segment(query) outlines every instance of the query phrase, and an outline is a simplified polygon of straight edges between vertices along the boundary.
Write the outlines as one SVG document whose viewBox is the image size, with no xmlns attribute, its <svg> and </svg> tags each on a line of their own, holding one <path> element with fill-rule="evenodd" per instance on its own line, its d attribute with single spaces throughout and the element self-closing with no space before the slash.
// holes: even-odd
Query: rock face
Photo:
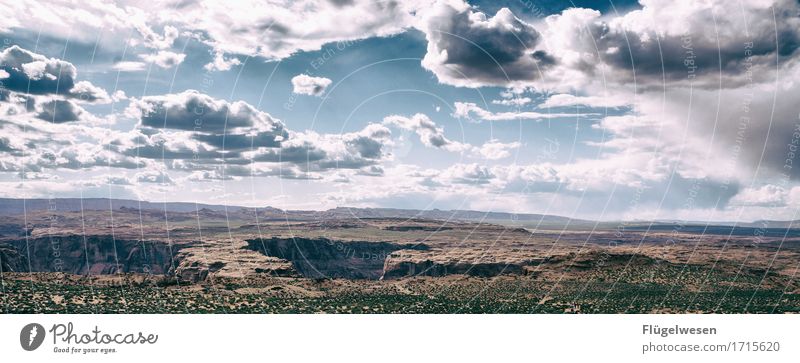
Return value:
<svg viewBox="0 0 800 363">
<path fill-rule="evenodd" d="M 51 237 L 22 239 L 0 243 L 0 253 L 3 258 L 2 271 L 62 272 L 76 274 L 111 274 L 119 272 L 128 272 L 154 274 L 167 274 L 173 266 L 173 252 L 181 246 L 170 247 L 168 243 L 115 239 L 109 236 L 59 236 Z"/>
<path fill-rule="evenodd" d="M 434 225 L 404 225 L 392 225 L 383 227 L 384 230 L 393 231 L 418 231 L 437 232 L 449 230 L 454 229 L 451 227 L 440 226 Z"/>
<path fill-rule="evenodd" d="M 428 246 L 421 244 L 398 244 L 383 242 L 337 241 L 324 238 L 271 238 L 248 240 L 247 248 L 260 252 L 268 256 L 290 261 L 295 269 L 304 277 L 319 278 L 378 279 L 383 275 L 384 263 L 388 255 L 395 251 L 402 250 L 427 250 Z"/>
<path fill-rule="evenodd" d="M 19 253 L 21 252 L 12 246 L 4 244 L 0 244 L 0 272 L 27 272 L 27 258 Z"/>
<path fill-rule="evenodd" d="M 525 274 L 525 267 L 528 263 L 520 261 L 511 262 L 507 261 L 479 261 L 438 258 L 434 255 L 425 253 L 410 253 L 406 251 L 398 251 L 388 256 L 385 262 L 384 271 L 381 279 L 392 279 L 413 276 L 423 276 L 438 277 L 455 274 L 483 277 L 491 277 L 503 274 Z"/>
<path fill-rule="evenodd" d="M 397 261 L 387 260 L 387 262 L 382 279 L 390 279 L 414 276 L 423 276 L 438 277 L 455 274 L 458 274 L 481 277 L 491 277 L 503 274 L 525 274 L 524 267 L 518 264 L 496 263 L 461 263 L 457 262 L 449 263 L 435 262 L 430 260 L 418 261 Z"/>
</svg>

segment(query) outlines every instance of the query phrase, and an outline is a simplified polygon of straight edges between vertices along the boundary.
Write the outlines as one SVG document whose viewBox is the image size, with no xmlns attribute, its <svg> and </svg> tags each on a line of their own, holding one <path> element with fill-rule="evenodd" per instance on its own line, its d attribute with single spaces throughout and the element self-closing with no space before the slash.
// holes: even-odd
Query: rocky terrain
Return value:
<svg viewBox="0 0 800 363">
<path fill-rule="evenodd" d="M 528 222 L 499 224 L 474 220 L 474 213 L 433 212 L 424 218 L 392 210 L 393 218 L 384 210 L 361 210 L 282 213 L 278 210 L 206 206 L 139 209 L 127 204 L 108 210 L 72 210 L 73 200 L 63 209 L 34 209 L 25 215 L 6 214 L 0 223 L 0 265 L 4 312 L 94 312 L 184 312 L 312 312 L 671 312 L 704 311 L 739 312 L 800 312 L 800 284 L 797 279 L 800 239 L 793 229 L 738 229 L 730 226 L 692 227 L 664 224 L 650 226 L 619 224 L 613 228 L 601 224 L 587 231 L 583 220 L 578 228 L 530 228 Z"/>
</svg>

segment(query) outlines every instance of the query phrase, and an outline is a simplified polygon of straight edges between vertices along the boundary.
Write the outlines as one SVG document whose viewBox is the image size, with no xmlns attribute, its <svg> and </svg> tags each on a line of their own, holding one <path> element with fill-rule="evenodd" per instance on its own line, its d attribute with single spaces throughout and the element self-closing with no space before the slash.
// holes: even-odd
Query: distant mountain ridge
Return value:
<svg viewBox="0 0 800 363">
<path fill-rule="evenodd" d="M 170 212 L 189 212 L 204 208 L 219 211 L 225 210 L 226 206 L 222 205 L 214 205 L 189 202 L 170 202 L 166 203 L 121 199 L 95 198 L 64 198 L 42 199 L 26 199 L 0 198 L 0 215 L 8 215 L 21 214 L 25 211 L 30 212 L 51 210 L 72 212 L 84 210 L 114 210 L 122 208 L 132 208 L 146 210 L 166 210 Z M 243 208 L 230 206 L 227 208 Z"/>
<path fill-rule="evenodd" d="M 232 205 L 211 204 L 188 202 L 153 202 L 124 199 L 94 198 L 76 198 L 30 199 L 0 198 L 0 215 L 19 215 L 25 211 L 29 213 L 50 210 L 72 212 L 84 210 L 102 211 L 134 209 L 185 213 L 199 211 L 226 212 L 233 213 L 258 210 L 260 214 L 264 214 L 279 218 L 284 216 L 317 219 L 374 218 L 391 218 L 478 221 L 507 224 L 538 225 L 569 225 L 574 227 L 581 226 L 590 228 L 599 227 L 611 228 L 615 222 L 606 221 L 602 222 L 551 215 L 524 213 L 492 212 L 468 210 L 442 210 L 438 209 L 426 210 L 387 208 L 369 208 L 339 207 L 322 211 L 306 210 L 284 210 L 272 207 L 248 207 Z M 750 222 L 730 222 L 684 221 L 666 220 L 642 221 L 623 222 L 643 227 L 650 225 L 669 226 L 729 226 L 770 229 L 781 228 L 800 228 L 800 220 L 781 221 L 777 220 L 761 220 Z"/>
<path fill-rule="evenodd" d="M 221 205 L 187 202 L 152 202 L 122 199 L 94 198 L 17 199 L 9 198 L 0 198 L 0 215 L 15 215 L 48 210 L 72 212 L 84 210 L 109 210 L 132 209 L 151 210 L 171 212 L 192 212 L 201 210 L 237 212 L 244 210 L 252 210 L 257 208 L 231 205 Z M 284 210 L 270 207 L 257 207 L 260 212 L 270 212 L 274 214 L 281 214 L 325 218 L 414 218 L 443 220 L 496 221 L 504 221 L 566 223 L 571 221 L 590 222 L 561 216 L 534 214 L 519 214 L 503 212 L 489 212 L 466 210 L 422 210 L 387 208 L 358 208 L 342 207 L 321 211 Z"/>
</svg>

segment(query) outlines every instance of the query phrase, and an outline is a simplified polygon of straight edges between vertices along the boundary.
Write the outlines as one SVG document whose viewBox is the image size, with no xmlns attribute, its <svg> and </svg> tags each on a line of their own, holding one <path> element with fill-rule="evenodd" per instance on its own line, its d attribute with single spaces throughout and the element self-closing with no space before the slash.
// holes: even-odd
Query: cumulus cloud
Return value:
<svg viewBox="0 0 800 363">
<path fill-rule="evenodd" d="M 161 50 L 156 53 L 152 54 L 143 54 L 138 56 L 146 62 L 152 63 L 162 68 L 170 68 L 180 64 L 185 59 L 186 55 L 169 51 Z"/>
<path fill-rule="evenodd" d="M 33 94 L 68 94 L 69 90 L 75 85 L 76 69 L 71 63 L 53 58 L 48 58 L 21 48 L 15 45 L 0 52 L 0 68 L 9 75 L 3 81 L 4 87 L 12 91 Z"/>
<path fill-rule="evenodd" d="M 777 57 L 785 58 L 783 64 L 800 46 L 800 20 L 797 1 L 788 0 L 750 2 L 741 5 L 721 0 L 676 3 L 664 0 L 640 0 L 641 9 L 605 15 L 593 9 L 571 8 L 547 17 L 544 21 L 533 25 L 520 19 L 504 7 L 491 17 L 462 1 L 437 1 L 432 7 L 420 10 L 416 26 L 425 33 L 428 45 L 422 65 L 434 73 L 441 82 L 457 86 L 532 86 L 540 88 L 562 90 L 579 88 L 595 83 L 606 85 L 624 85 L 634 81 L 642 88 L 657 86 L 665 82 L 700 87 L 733 87 L 744 84 L 752 77 L 763 79 L 776 64 Z"/>
<path fill-rule="evenodd" d="M 412 25 L 414 12 L 422 2 L 389 0 L 385 1 L 362 0 L 344 1 L 329 1 L 307 0 L 286 2 L 279 0 L 228 2 L 205 0 L 162 3 L 156 12 L 151 4 L 130 2 L 122 3 L 74 3 L 66 1 L 32 1 L 0 3 L 0 15 L 5 19 L 0 29 L 24 28 L 30 24 L 38 24 L 44 34 L 59 37 L 69 34 L 73 39 L 86 43 L 101 41 L 105 47 L 120 47 L 124 45 L 119 39 L 126 39 L 128 44 L 141 45 L 149 49 L 162 50 L 168 49 L 180 35 L 189 34 L 221 53 L 263 57 L 269 59 L 282 59 L 301 51 L 314 51 L 329 43 L 341 41 L 350 41 L 400 33 Z M 97 34 L 102 31 L 105 35 L 98 39 Z"/>
<path fill-rule="evenodd" d="M 160 35 L 144 23 L 134 23 L 131 25 L 141 34 L 143 44 L 148 48 L 161 50 L 170 48 L 179 35 L 179 31 L 176 27 L 168 25 L 163 27 L 163 35 Z M 162 52 L 158 52 L 160 55 Z"/>
<path fill-rule="evenodd" d="M 518 18 L 507 8 L 503 8 L 491 17 L 482 12 L 475 10 L 464 1 L 438 1 L 431 7 L 421 11 L 421 18 L 417 26 L 425 33 L 427 43 L 427 52 L 422 61 L 422 66 L 434 73 L 441 82 L 452 85 L 471 87 L 496 85 L 503 86 L 528 83 L 541 77 L 541 72 L 555 61 L 547 52 L 535 49 L 541 40 L 541 34 L 531 25 Z"/>
<path fill-rule="evenodd" d="M 322 77 L 313 77 L 305 74 L 301 74 L 292 78 L 291 82 L 293 86 L 293 93 L 314 96 L 321 96 L 332 82 L 330 79 Z"/>
<path fill-rule="evenodd" d="M 195 6 L 182 10 L 177 19 L 188 27 L 201 31 L 206 35 L 205 41 L 216 49 L 227 53 L 260 56 L 270 59 L 284 58 L 299 51 L 311 51 L 320 49 L 322 45 L 333 42 L 396 34 L 404 30 L 411 21 L 410 8 L 414 3 L 391 1 L 354 0 L 347 2 L 317 1 L 302 1 L 287 3 L 279 1 L 268 1 L 237 3 L 222 3 L 211 1 L 203 2 L 202 6 Z"/>
<path fill-rule="evenodd" d="M 773 65 L 776 56 L 786 58 L 794 54 L 800 43 L 797 2 L 792 0 L 767 0 L 737 4 L 722 0 L 676 3 L 665 0 L 640 0 L 641 8 L 622 13 L 603 14 L 591 9 L 571 8 L 535 23 L 528 23 L 504 7 L 493 14 L 487 14 L 461 0 L 421 1 L 298 1 L 287 4 L 281 1 L 223 3 L 201 0 L 163 5 L 157 14 L 143 4 L 102 4 L 78 5 L 66 2 L 25 1 L 0 4 L 5 29 L 21 28 L 33 22 L 40 24 L 43 32 L 57 37 L 66 34 L 86 42 L 97 42 L 97 31 L 113 34 L 100 40 L 110 44 L 132 32 L 140 36 L 130 42 L 158 51 L 167 51 L 181 34 L 187 34 L 213 47 L 215 58 L 207 68 L 223 70 L 236 63 L 236 58 L 226 60 L 222 54 L 258 56 L 268 59 L 282 59 L 301 51 L 314 51 L 329 43 L 398 34 L 412 27 L 424 32 L 428 45 L 422 65 L 434 73 L 442 83 L 472 87 L 488 85 L 507 86 L 571 87 L 595 81 L 625 84 L 634 79 L 643 86 L 664 81 L 715 87 L 720 74 L 730 84 L 740 84 L 752 75 L 758 76 Z M 746 51 L 742 44 L 753 44 Z M 686 69 L 692 69 L 690 80 Z"/>
<path fill-rule="evenodd" d="M 390 157 L 387 147 L 391 142 L 390 138 L 391 134 L 390 130 L 381 124 L 369 124 L 362 130 L 355 132 L 339 134 L 321 134 L 313 131 L 297 132 L 291 132 L 288 140 L 282 143 L 280 148 L 262 148 L 244 153 L 243 158 L 252 162 L 289 163 L 297 165 L 306 172 L 322 172 L 330 170 L 351 169 L 359 169 L 372 167 Z"/>
<path fill-rule="evenodd" d="M 486 184 L 496 177 L 495 176 L 490 169 L 485 166 L 474 164 L 456 164 L 442 171 L 441 178 L 447 180 L 448 182 L 460 184 Z"/>
<path fill-rule="evenodd" d="M 108 94 L 103 90 L 87 81 L 76 82 L 77 70 L 73 64 L 56 58 L 49 58 L 43 55 L 35 53 L 14 45 L 0 52 L 0 70 L 5 76 L 2 81 L 4 89 L 13 92 L 35 95 L 57 95 L 67 98 L 71 98 L 86 102 L 106 103 L 109 99 Z"/>
<path fill-rule="evenodd" d="M 397 127 L 403 130 L 414 132 L 418 135 L 421 143 L 425 146 L 468 155 L 488 160 L 499 160 L 510 156 L 512 150 L 518 149 L 522 144 L 518 142 L 505 143 L 493 138 L 480 146 L 476 146 L 469 143 L 455 141 L 448 138 L 444 135 L 444 128 L 440 127 L 425 114 L 416 114 L 410 117 L 395 115 L 388 116 L 383 119 L 383 124 L 390 126 Z"/>
<path fill-rule="evenodd" d="M 224 52 L 219 52 L 215 52 L 213 61 L 205 65 L 204 68 L 209 71 L 225 71 L 230 70 L 233 66 L 242 64 L 238 58 L 234 57 L 225 57 Z"/>
<path fill-rule="evenodd" d="M 492 139 L 485 143 L 483 145 L 476 149 L 476 153 L 485 159 L 492 160 L 497 160 L 509 157 L 511 154 L 512 150 L 518 149 L 522 144 L 518 142 L 503 143 L 496 139 Z"/>
<path fill-rule="evenodd" d="M 777 56 L 785 57 L 793 54 L 800 44 L 800 19 L 797 14 L 798 6 L 797 1 L 785 0 L 750 2 L 741 5 L 719 0 L 704 2 L 675 2 L 660 0 L 641 0 L 642 8 L 622 15 L 608 18 L 593 10 L 583 9 L 569 9 L 560 14 L 547 17 L 544 35 L 550 52 L 557 55 L 560 66 L 579 71 L 586 77 L 601 76 L 613 82 L 628 82 L 634 80 L 646 87 L 650 83 L 661 84 L 665 82 L 687 84 L 691 83 L 696 87 L 728 87 L 740 85 L 752 77 L 759 77 L 774 67 Z"/>
<path fill-rule="evenodd" d="M 386 148 L 391 142 L 389 129 L 379 124 L 371 124 L 359 131 L 340 134 L 322 134 L 311 131 L 300 132 L 288 130 L 282 122 L 242 101 L 230 102 L 213 98 L 199 92 L 190 90 L 181 93 L 146 97 L 131 102 L 127 114 L 139 119 L 138 129 L 124 135 L 111 143 L 125 155 L 154 159 L 171 160 L 173 168 L 196 171 L 212 171 L 221 166 L 227 174 L 222 175 L 278 176 L 286 178 L 317 179 L 322 176 L 314 174 L 339 169 L 356 170 L 364 168 L 367 173 L 375 171 L 373 167 L 391 156 Z M 208 174 L 194 173 L 195 178 Z"/>
<path fill-rule="evenodd" d="M 148 172 L 136 173 L 136 181 L 140 183 L 148 183 L 166 185 L 171 185 L 175 183 L 169 175 L 162 171 L 146 171 Z"/>
<path fill-rule="evenodd" d="M 471 146 L 467 144 L 451 140 L 444 136 L 444 129 L 435 124 L 429 117 L 423 114 L 416 114 L 410 117 L 395 115 L 388 116 L 382 121 L 386 125 L 391 125 L 406 130 L 414 132 L 418 135 L 422 144 L 428 147 L 438 148 L 455 152 L 461 152 L 469 150 Z"/>
<path fill-rule="evenodd" d="M 87 103 L 97 103 L 102 104 L 111 102 L 112 99 L 107 92 L 103 89 L 94 85 L 87 81 L 80 81 L 74 84 L 76 85 L 69 91 L 69 95 L 77 101 Z"/>
<path fill-rule="evenodd" d="M 38 173 L 54 169 L 78 170 L 102 167 L 122 168 L 127 169 L 146 168 L 147 164 L 134 158 L 119 154 L 114 148 L 106 144 L 107 139 L 118 132 L 74 122 L 43 120 L 25 115 L 16 115 L 4 118 L 1 129 L 2 133 L 16 136 L 5 142 L 0 143 L 6 152 L 0 153 L 0 170 L 10 172 L 33 172 Z"/>
<path fill-rule="evenodd" d="M 789 201 L 785 191 L 800 175 L 794 161 L 798 145 L 796 95 L 800 91 L 798 3 L 792 0 L 675 2 L 663 0 L 642 0 L 639 9 L 604 14 L 588 9 L 570 9 L 530 24 L 505 9 L 490 15 L 461 1 L 452 0 L 424 7 L 414 2 L 353 1 L 233 4 L 202 1 L 195 6 L 166 6 L 160 15 L 136 4 L 78 4 L 56 1 L 3 2 L 0 6 L 4 30 L 40 24 L 44 35 L 69 35 L 77 41 L 95 42 L 100 28 L 104 39 L 149 52 L 136 62 L 116 62 L 114 70 L 141 71 L 150 63 L 171 67 L 184 59 L 169 49 L 184 33 L 212 47 L 214 58 L 207 70 L 225 70 L 238 63 L 237 54 L 279 60 L 301 51 L 315 50 L 327 43 L 395 34 L 413 26 L 422 31 L 428 46 L 422 65 L 443 83 L 464 87 L 497 86 L 540 91 L 558 91 L 534 111 L 500 112 L 473 103 L 457 102 L 454 117 L 492 121 L 578 117 L 582 114 L 542 112 L 543 108 L 565 107 L 622 108 L 617 115 L 602 118 L 591 127 L 603 138 L 577 141 L 598 152 L 593 158 L 582 155 L 563 163 L 538 162 L 527 165 L 461 165 L 443 174 L 438 170 L 422 173 L 425 184 L 397 183 L 416 192 L 440 188 L 451 194 L 473 190 L 526 193 L 565 193 L 589 200 L 610 190 L 642 190 L 642 201 L 684 201 L 686 191 L 700 183 L 706 207 L 723 205 L 738 192 L 729 205 L 756 207 Z M 132 99 L 128 115 L 139 121 L 134 130 L 98 129 L 81 122 L 96 108 L 84 105 L 122 99 L 78 78 L 74 65 L 13 46 L 0 52 L 0 76 L 5 88 L 0 91 L 0 170 L 30 177 L 47 176 L 52 169 L 80 170 L 93 167 L 144 168 L 158 180 L 156 164 L 192 173 L 191 180 L 218 179 L 250 175 L 322 180 L 323 173 L 333 170 L 351 180 L 373 176 L 396 177 L 384 163 L 390 161 L 391 127 L 414 132 L 425 146 L 490 160 L 509 158 L 521 143 L 492 140 L 477 146 L 447 138 L 443 128 L 424 116 L 398 117 L 342 135 L 290 130 L 279 120 L 243 102 L 219 100 L 194 91 Z M 517 108 L 533 102 L 517 91 L 491 104 Z M 330 83 L 307 83 L 300 94 L 321 95 Z M 130 42 L 118 42 L 124 35 L 136 34 Z"/>
<path fill-rule="evenodd" d="M 196 131 L 210 135 L 205 141 L 210 141 L 214 135 L 221 136 L 223 132 L 242 130 L 271 133 L 274 137 L 270 143 L 279 142 L 279 138 L 285 136 L 284 125 L 278 120 L 243 101 L 230 102 L 213 98 L 209 96 L 194 90 L 188 90 L 180 93 L 155 96 L 149 96 L 132 101 L 127 112 L 132 115 L 138 116 L 141 126 L 159 129 L 169 129 L 191 131 Z"/>
<path fill-rule="evenodd" d="M 36 117 L 43 120 L 55 123 L 61 123 L 65 122 L 78 121 L 85 112 L 86 111 L 71 101 L 61 100 L 52 100 L 38 106 L 40 110 Z"/>
<path fill-rule="evenodd" d="M 770 184 L 759 187 L 755 187 L 743 189 L 735 196 L 731 200 L 731 205 L 736 206 L 752 206 L 773 207 L 784 206 L 789 198 L 788 192 L 785 189 L 775 185 L 768 185 Z"/>
</svg>

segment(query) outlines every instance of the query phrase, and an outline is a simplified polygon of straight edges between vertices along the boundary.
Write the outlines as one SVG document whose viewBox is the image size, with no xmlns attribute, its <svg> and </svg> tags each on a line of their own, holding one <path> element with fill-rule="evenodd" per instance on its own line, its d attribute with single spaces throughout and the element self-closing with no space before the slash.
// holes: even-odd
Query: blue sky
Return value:
<svg viewBox="0 0 800 363">
<path fill-rule="evenodd" d="M 10 19 L 0 30 L 2 36 L 1 71 L 0 193 L 7 197 L 117 197 L 311 209 L 352 206 L 489 210 L 555 214 L 594 219 L 695 219 L 739 220 L 792 218 L 800 196 L 792 167 L 792 131 L 798 121 L 792 76 L 797 74 L 798 3 L 786 0 L 736 7 L 719 0 L 705 4 L 648 0 L 637 2 L 490 1 L 470 3 L 454 0 L 393 2 L 261 1 L 238 4 L 160 2 L 146 8 L 124 3 L 71 5 L 57 1 L 16 3 L 0 1 L 0 16 Z M 780 25 L 771 23 L 776 8 Z"/>
</svg>

